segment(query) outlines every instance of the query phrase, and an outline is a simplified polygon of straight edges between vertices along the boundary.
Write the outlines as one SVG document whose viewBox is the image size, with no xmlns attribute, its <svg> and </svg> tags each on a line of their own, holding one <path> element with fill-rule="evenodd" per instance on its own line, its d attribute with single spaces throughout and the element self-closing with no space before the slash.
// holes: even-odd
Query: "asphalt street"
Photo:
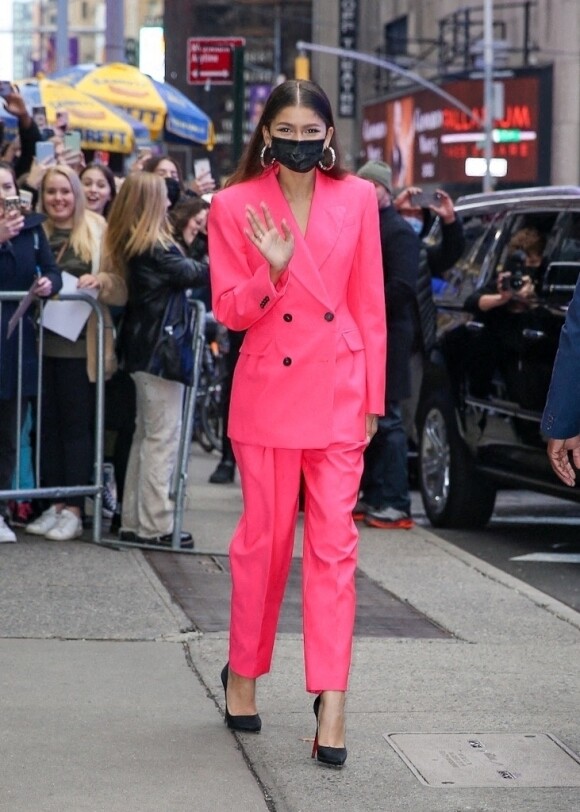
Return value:
<svg viewBox="0 0 580 812">
<path fill-rule="evenodd" d="M 580 504 L 525 491 L 503 491 L 498 494 L 495 511 L 490 522 L 485 528 L 474 530 L 456 530 L 431 527 L 424 514 L 419 494 L 413 493 L 413 513 L 418 524 L 429 528 L 432 533 L 552 596 L 575 609 L 580 611 Z"/>
</svg>

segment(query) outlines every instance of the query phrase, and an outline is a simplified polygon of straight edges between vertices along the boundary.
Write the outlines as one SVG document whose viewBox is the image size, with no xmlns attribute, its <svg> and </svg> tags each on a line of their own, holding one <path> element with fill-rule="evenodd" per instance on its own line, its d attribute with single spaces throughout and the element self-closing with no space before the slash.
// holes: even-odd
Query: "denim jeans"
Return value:
<svg viewBox="0 0 580 812">
<path fill-rule="evenodd" d="M 361 486 L 361 498 L 364 502 L 377 509 L 384 509 L 390 507 L 409 514 L 411 503 L 408 482 L 407 439 L 402 420 L 400 402 L 390 400 L 387 404 L 387 414 L 379 419 L 377 432 L 365 452 L 364 457 L 364 470 Z"/>
</svg>

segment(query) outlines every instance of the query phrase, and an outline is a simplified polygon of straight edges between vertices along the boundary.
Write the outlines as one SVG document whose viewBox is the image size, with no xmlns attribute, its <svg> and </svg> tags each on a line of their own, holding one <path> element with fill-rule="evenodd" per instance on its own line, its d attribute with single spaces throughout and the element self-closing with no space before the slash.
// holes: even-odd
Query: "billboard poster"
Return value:
<svg viewBox="0 0 580 812">
<path fill-rule="evenodd" d="M 400 97 L 366 105 L 363 111 L 362 141 L 365 158 L 383 160 L 392 165 L 394 189 L 414 185 L 472 184 L 475 178 L 469 174 L 470 159 L 483 157 L 485 133 L 481 123 L 484 119 L 483 84 L 480 79 L 465 79 L 446 83 L 442 88 L 472 111 L 472 117 L 432 91 L 422 89 Z M 537 71 L 535 75 L 511 76 L 502 80 L 504 101 L 501 117 L 494 119 L 493 157 L 505 160 L 506 173 L 501 182 L 517 184 L 549 183 L 549 161 L 551 114 L 551 72 Z"/>
</svg>

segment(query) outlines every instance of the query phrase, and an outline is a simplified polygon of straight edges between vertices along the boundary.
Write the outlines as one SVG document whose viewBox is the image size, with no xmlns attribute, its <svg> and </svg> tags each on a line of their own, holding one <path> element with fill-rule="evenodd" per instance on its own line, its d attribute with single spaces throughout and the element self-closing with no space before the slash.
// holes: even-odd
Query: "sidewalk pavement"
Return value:
<svg viewBox="0 0 580 812">
<path fill-rule="evenodd" d="M 264 728 L 260 736 L 230 734 L 223 723 L 223 692 L 218 676 L 227 656 L 227 634 L 191 632 L 192 624 L 171 598 L 139 549 L 114 550 L 87 542 L 49 542 L 20 534 L 17 545 L 0 545 L 0 811 L 5 812 L 154 812 L 262 812 L 574 812 L 580 808 L 580 787 L 436 787 L 423 785 L 387 742 L 386 733 L 551 733 L 576 753 L 580 752 L 580 614 L 418 527 L 410 531 L 361 530 L 359 568 L 376 583 L 452 634 L 445 639 L 356 637 L 348 707 L 348 761 L 342 772 L 325 769 L 309 758 L 314 727 L 311 698 L 305 693 L 300 636 L 279 634 L 272 673 L 260 680 L 258 698 Z M 188 491 L 191 499 L 183 528 L 193 531 L 198 551 L 224 555 L 241 506 L 238 485 L 212 486 L 206 482 L 218 459 L 194 448 Z"/>
</svg>

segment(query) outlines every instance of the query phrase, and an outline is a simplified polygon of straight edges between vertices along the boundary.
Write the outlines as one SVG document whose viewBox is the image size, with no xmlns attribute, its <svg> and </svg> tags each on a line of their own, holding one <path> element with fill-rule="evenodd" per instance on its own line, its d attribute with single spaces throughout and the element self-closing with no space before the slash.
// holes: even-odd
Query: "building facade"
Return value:
<svg viewBox="0 0 580 812">
<path fill-rule="evenodd" d="M 580 4 L 574 0 L 552 0 L 548 3 L 535 0 L 493 2 L 494 77 L 498 104 L 495 126 L 500 130 L 518 130 L 530 139 L 527 143 L 494 144 L 494 154 L 505 153 L 509 173 L 497 185 L 530 185 L 534 183 L 580 184 L 580 46 L 576 31 L 580 30 Z M 482 54 L 484 9 L 482 2 L 467 5 L 461 0 L 313 0 L 313 29 L 315 42 L 332 47 L 339 46 L 349 28 L 354 49 L 391 62 L 445 88 L 452 87 L 478 115 L 483 113 Z M 429 97 L 417 95 L 422 88 L 407 78 L 369 64 L 353 63 L 355 100 L 345 116 L 339 116 L 338 130 L 353 165 L 373 155 L 378 158 L 377 142 L 384 140 L 383 157 L 388 160 L 387 140 L 393 140 L 398 118 L 406 119 L 409 132 L 418 100 L 430 115 L 416 121 L 418 131 L 413 133 L 413 158 L 417 159 L 421 134 L 424 150 L 441 151 L 441 131 L 429 134 L 429 127 L 442 119 L 448 107 L 435 105 Z M 333 55 L 312 54 L 312 74 L 328 91 L 337 109 L 350 68 Z M 515 167 L 518 150 L 522 159 L 532 157 L 524 177 L 512 181 L 509 170 Z M 372 104 L 383 104 L 383 120 L 367 117 Z M 453 183 L 458 191 L 477 182 L 475 178 L 464 177 L 461 183 Z M 407 179 L 428 184 L 429 179 L 413 173 Z M 463 149 L 453 148 L 458 160 L 463 160 Z M 394 110 L 397 98 L 404 102 L 402 110 Z M 477 140 L 469 148 L 477 153 Z M 516 120 L 509 128 L 509 114 Z M 457 82 L 467 82 L 471 87 L 459 86 Z M 433 177 L 434 181 L 443 182 L 445 177 Z M 349 21 L 356 19 L 354 30 Z"/>
<path fill-rule="evenodd" d="M 280 77 L 293 76 L 298 42 L 357 51 L 395 66 L 399 72 L 334 54 L 308 51 L 311 76 L 328 91 L 337 116 L 337 128 L 347 163 L 354 169 L 369 156 L 393 160 L 395 130 L 405 134 L 408 153 L 406 181 L 433 185 L 449 179 L 456 192 L 477 184 L 477 176 L 461 175 L 467 161 L 482 156 L 477 119 L 483 115 L 482 53 L 484 0 L 468 4 L 463 0 L 161 0 L 124 0 L 124 35 L 127 60 L 138 64 L 139 31 L 145 26 L 163 26 L 166 44 L 165 77 L 208 113 L 216 124 L 217 143 L 214 155 L 222 173 L 227 173 L 236 159 L 232 147 L 237 87 L 211 82 L 190 82 L 188 59 L 188 40 L 207 37 L 244 38 L 243 137 L 247 141 L 264 98 Z M 580 184 L 580 1 L 571 0 L 493 0 L 494 77 L 494 128 L 515 140 L 494 144 L 494 155 L 507 171 L 497 185 Z M 12 4 L 13 74 L 15 79 L 55 68 L 55 42 L 58 0 L 2 0 Z M 68 0 L 69 62 L 104 62 L 106 7 L 118 0 Z M 473 113 L 471 118 L 412 80 L 400 72 L 406 70 L 439 87 Z"/>
<path fill-rule="evenodd" d="M 12 5 L 12 76 L 16 80 L 32 76 L 39 72 L 48 74 L 56 69 L 56 36 L 59 0 L 1 0 Z M 116 3 L 120 0 L 68 0 L 67 7 L 69 37 L 68 63 L 72 65 L 82 63 L 99 63 L 105 61 L 105 32 L 107 3 Z M 124 37 L 130 49 L 136 50 L 141 28 L 145 26 L 163 25 L 164 0 L 124 0 Z"/>
<path fill-rule="evenodd" d="M 283 78 L 293 76 L 297 40 L 311 38 L 312 0 L 166 0 L 164 22 L 166 42 L 171 44 L 166 53 L 166 79 L 187 95 L 211 117 L 216 131 L 216 144 L 212 158 L 216 176 L 221 177 L 231 172 L 239 151 L 235 144 L 234 119 L 237 105 L 243 106 L 242 127 L 242 143 L 247 141 L 260 114 L 263 103 L 273 86 Z M 217 81 L 199 79 L 189 75 L 188 40 L 206 38 L 243 39 L 243 87 L 239 88 L 230 82 L 223 84 Z"/>
</svg>

